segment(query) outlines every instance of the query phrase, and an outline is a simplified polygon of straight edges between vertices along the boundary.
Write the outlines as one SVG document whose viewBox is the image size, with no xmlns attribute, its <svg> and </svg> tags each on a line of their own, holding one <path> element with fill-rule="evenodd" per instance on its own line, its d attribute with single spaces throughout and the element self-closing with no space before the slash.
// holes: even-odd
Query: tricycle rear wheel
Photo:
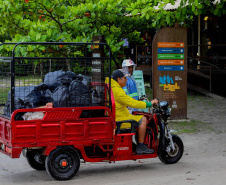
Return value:
<svg viewBox="0 0 226 185">
<path fill-rule="evenodd" d="M 165 147 L 166 149 L 162 150 L 164 151 L 159 152 L 158 156 L 161 161 L 166 164 L 173 164 L 178 162 L 181 158 L 183 154 L 184 148 L 184 146 L 182 140 L 176 135 L 172 134 L 173 144 L 174 142 L 175 149 L 173 152 L 171 148 L 170 151 L 167 151 L 167 147 L 171 147 L 169 146 L 170 142 L 168 139 L 165 139 L 166 142 Z"/>
<path fill-rule="evenodd" d="M 43 155 L 42 154 L 42 150 L 38 150 L 34 149 L 32 150 L 28 150 L 26 154 L 26 156 L 28 163 L 33 169 L 41 171 L 41 170 L 45 170 L 46 169 L 45 166 L 45 160 Z"/>
<path fill-rule="evenodd" d="M 72 147 L 66 146 L 62 146 L 52 151 L 46 159 L 45 164 L 47 172 L 50 175 L 55 179 L 58 180 L 68 180 L 75 176 L 79 169 L 80 165 L 80 158 L 78 152 Z"/>
</svg>

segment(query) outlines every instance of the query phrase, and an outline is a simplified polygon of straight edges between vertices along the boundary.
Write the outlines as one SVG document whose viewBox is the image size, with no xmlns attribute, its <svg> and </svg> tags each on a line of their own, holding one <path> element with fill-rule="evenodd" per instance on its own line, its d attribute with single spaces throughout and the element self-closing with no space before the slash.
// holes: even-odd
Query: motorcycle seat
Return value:
<svg viewBox="0 0 226 185">
<path fill-rule="evenodd" d="M 136 128 L 137 126 L 138 128 L 139 124 L 137 121 L 133 120 L 124 120 L 122 121 L 117 121 L 116 124 L 117 126 L 116 130 L 116 134 L 129 133 L 134 133 L 136 132 Z M 131 128 L 125 129 L 120 129 L 120 128 L 122 124 L 123 123 L 129 123 L 131 124 Z"/>
</svg>

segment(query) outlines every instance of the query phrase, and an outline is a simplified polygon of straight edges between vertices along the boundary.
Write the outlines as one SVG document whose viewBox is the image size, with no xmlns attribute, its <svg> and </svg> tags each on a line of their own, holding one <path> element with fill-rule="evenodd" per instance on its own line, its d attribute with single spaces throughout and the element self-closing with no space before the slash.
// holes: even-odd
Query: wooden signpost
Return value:
<svg viewBox="0 0 226 185">
<path fill-rule="evenodd" d="M 157 98 L 160 100 L 167 101 L 172 109 L 172 119 L 187 119 L 187 28 L 171 27 L 168 28 L 164 28 L 157 32 L 153 40 L 153 55 L 152 59 L 153 81 L 153 98 Z"/>
<path fill-rule="evenodd" d="M 105 79 L 104 78 L 104 61 L 100 59 L 96 59 L 92 61 L 92 77 L 93 81 L 101 83 L 103 83 Z M 99 44 L 95 45 L 94 44 L 92 51 L 92 56 L 96 58 L 103 57 L 104 57 L 104 46 L 102 45 L 97 45 Z M 93 42 L 96 43 L 104 43 L 104 36 L 102 35 L 96 35 L 98 36 L 93 36 Z"/>
<path fill-rule="evenodd" d="M 104 88 L 105 88 L 103 84 L 104 84 L 105 80 L 104 69 L 104 61 L 103 59 L 99 59 L 98 58 L 105 57 L 104 49 L 104 45 L 100 45 L 96 44 L 97 45 L 93 45 L 92 52 L 92 57 L 97 58 L 97 59 L 93 59 L 92 62 L 92 83 L 95 84 L 95 90 L 96 90 L 99 97 L 103 97 L 105 96 L 104 91 L 105 93 Z M 105 43 L 105 40 L 103 35 L 96 35 L 98 36 L 93 36 L 93 42 L 96 43 Z"/>
</svg>

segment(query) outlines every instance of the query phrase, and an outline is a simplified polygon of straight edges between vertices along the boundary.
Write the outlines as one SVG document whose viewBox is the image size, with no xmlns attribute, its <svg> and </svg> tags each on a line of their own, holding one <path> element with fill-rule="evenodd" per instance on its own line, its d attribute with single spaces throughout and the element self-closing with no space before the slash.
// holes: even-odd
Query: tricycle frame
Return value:
<svg viewBox="0 0 226 185">
<path fill-rule="evenodd" d="M 86 162 L 112 162 L 124 160 L 132 160 L 152 158 L 160 156 L 162 161 L 166 163 L 173 163 L 178 161 L 181 157 L 183 153 L 183 144 L 181 140 L 176 137 L 176 141 L 180 148 L 180 156 L 175 159 L 168 159 L 165 152 L 166 146 L 165 128 L 168 122 L 163 122 L 161 116 L 162 112 L 157 112 L 153 114 L 141 112 L 134 112 L 135 115 L 144 115 L 147 119 L 147 132 L 145 140 L 145 144 L 154 150 L 154 154 L 137 155 L 132 139 L 136 133 L 123 133 L 116 131 L 115 112 L 115 103 L 113 94 L 111 90 L 111 79 L 108 85 L 102 81 L 98 82 L 92 82 L 91 84 L 103 87 L 104 91 L 104 104 L 100 106 L 66 107 L 54 108 L 35 108 L 19 109 L 15 110 L 15 106 L 14 101 L 11 101 L 11 117 L 6 117 L 0 114 L 0 152 L 5 154 L 13 158 L 19 158 L 23 150 L 24 157 L 28 157 L 27 153 L 38 150 L 37 157 L 28 160 L 38 163 L 42 160 L 45 166 L 38 167 L 30 166 L 38 170 L 46 168 L 48 173 L 54 178 L 58 180 L 67 180 L 73 177 L 77 172 L 80 165 L 78 163 L 75 169 L 69 176 L 65 175 L 59 176 L 51 172 L 51 165 L 54 160 L 53 156 L 57 155 L 60 150 L 60 155 L 67 156 L 74 158 L 70 155 L 73 154 L 77 163 L 82 159 Z M 21 45 L 76 45 L 80 46 L 95 45 L 98 43 L 60 43 L 53 42 L 49 43 L 21 43 L 15 44 L 12 53 L 10 70 L 11 84 L 11 100 L 14 100 L 15 94 L 15 62 L 20 59 L 29 60 L 47 60 L 51 58 L 47 57 L 19 57 L 15 56 L 16 48 Z M 109 60 L 108 78 L 110 78 L 111 70 L 111 53 L 109 45 L 102 43 L 97 44 L 107 46 L 109 57 L 87 57 L 86 50 L 83 57 L 78 57 L 75 59 L 91 60 Z M 19 120 L 17 116 L 29 112 L 40 112 L 44 113 L 44 118 L 37 120 Z M 57 167 L 66 170 L 67 166 L 67 159 L 63 159 Z M 74 60 L 74 57 L 61 57 L 62 60 Z M 82 116 L 84 112 L 88 112 L 87 117 Z M 10 58 L 2 57 L 3 61 Z M 68 153 L 63 153 L 65 149 Z M 50 155 L 53 159 L 48 159 Z M 50 59 L 59 59 L 53 57 Z"/>
</svg>

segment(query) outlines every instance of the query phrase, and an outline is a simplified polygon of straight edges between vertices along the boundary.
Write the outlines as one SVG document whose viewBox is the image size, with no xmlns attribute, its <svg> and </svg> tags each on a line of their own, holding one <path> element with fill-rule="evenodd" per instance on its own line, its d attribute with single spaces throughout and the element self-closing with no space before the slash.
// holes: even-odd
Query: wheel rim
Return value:
<svg viewBox="0 0 226 185">
<path fill-rule="evenodd" d="M 58 155 L 54 158 L 53 163 L 54 169 L 57 173 L 64 174 L 70 172 L 68 171 L 73 171 L 75 167 L 75 161 L 73 155 L 72 155 L 69 153 L 63 153 Z"/>
<path fill-rule="evenodd" d="M 170 152 L 167 152 L 167 153 L 170 157 L 174 157 L 178 155 L 179 149 L 179 147 L 177 143 L 174 143 L 175 148 L 174 152 L 171 148 Z"/>
</svg>

